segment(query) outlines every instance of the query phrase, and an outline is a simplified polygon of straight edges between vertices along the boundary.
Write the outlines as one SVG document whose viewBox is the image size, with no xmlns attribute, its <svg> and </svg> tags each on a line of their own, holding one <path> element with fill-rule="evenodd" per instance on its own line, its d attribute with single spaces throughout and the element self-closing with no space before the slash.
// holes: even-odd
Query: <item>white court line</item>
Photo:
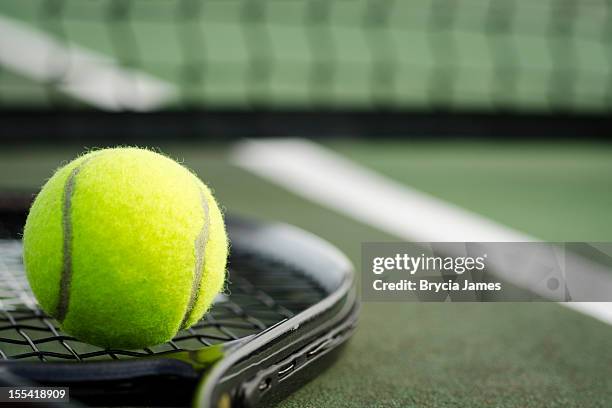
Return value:
<svg viewBox="0 0 612 408">
<path fill-rule="evenodd" d="M 392 180 L 345 158 L 321 146 L 302 139 L 258 139 L 240 142 L 232 153 L 231 160 L 235 165 L 273 182 L 296 194 L 405 240 L 416 242 L 515 242 L 538 241 L 538 239 L 500 224 L 474 213 Z M 562 305 L 612 325 L 612 308 L 610 303 L 580 302 L 561 302 Z"/>
<path fill-rule="evenodd" d="M 0 64 L 13 71 L 36 81 L 57 84 L 58 89 L 80 100 L 105 110 L 127 110 L 144 111 L 153 109 L 171 100 L 176 94 L 175 87 L 169 83 L 146 73 L 120 67 L 117 62 L 104 55 L 73 44 L 65 44 L 45 33 L 16 20 L 0 15 Z"/>
</svg>

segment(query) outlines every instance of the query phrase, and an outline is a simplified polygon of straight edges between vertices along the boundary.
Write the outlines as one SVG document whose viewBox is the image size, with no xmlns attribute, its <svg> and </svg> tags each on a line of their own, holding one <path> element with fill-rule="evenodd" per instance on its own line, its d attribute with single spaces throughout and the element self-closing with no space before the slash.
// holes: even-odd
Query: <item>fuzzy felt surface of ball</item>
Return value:
<svg viewBox="0 0 612 408">
<path fill-rule="evenodd" d="M 168 341 L 181 329 L 187 328 L 200 320 L 224 285 L 228 244 L 222 212 L 208 187 L 192 172 L 166 156 L 141 148 L 112 148 L 87 153 L 58 169 L 43 187 L 32 205 L 25 226 L 23 239 L 25 270 L 32 290 L 44 311 L 58 320 L 63 331 L 83 341 L 106 348 L 143 348 Z"/>
</svg>

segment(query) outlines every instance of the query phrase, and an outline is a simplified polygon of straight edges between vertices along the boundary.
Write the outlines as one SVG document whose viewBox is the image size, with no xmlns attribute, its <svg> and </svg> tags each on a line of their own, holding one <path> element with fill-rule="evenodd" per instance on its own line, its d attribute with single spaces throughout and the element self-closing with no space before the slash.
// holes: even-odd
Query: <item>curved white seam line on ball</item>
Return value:
<svg viewBox="0 0 612 408">
<path fill-rule="evenodd" d="M 210 225 L 209 208 L 208 202 L 204 193 L 200 187 L 200 196 L 203 212 L 204 222 L 203 226 L 195 240 L 195 259 L 194 276 L 188 305 L 180 326 L 182 329 L 189 318 L 197 301 L 201 286 L 203 274 L 206 262 L 205 254 L 207 241 L 208 243 Z"/>
<path fill-rule="evenodd" d="M 73 234 L 72 215 L 71 217 L 72 205 L 72 199 L 76 185 L 76 178 L 82 168 L 91 158 L 91 156 L 74 168 L 69 175 L 66 181 L 63 193 L 62 214 L 63 244 L 63 267 L 60 279 L 60 283 L 58 303 L 56 315 L 57 320 L 61 322 L 65 319 L 68 309 L 72 277 L 72 256 Z"/>
</svg>

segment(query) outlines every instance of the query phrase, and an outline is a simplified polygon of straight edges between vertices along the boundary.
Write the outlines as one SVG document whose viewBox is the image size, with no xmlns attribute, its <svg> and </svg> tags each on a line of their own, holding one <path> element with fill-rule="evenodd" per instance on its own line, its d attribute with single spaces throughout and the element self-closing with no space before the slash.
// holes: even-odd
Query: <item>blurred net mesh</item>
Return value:
<svg viewBox="0 0 612 408">
<path fill-rule="evenodd" d="M 227 294 L 218 296 L 214 305 L 204 318 L 190 329 L 179 332 L 173 340 L 164 344 L 140 350 L 129 350 L 103 349 L 77 340 L 61 332 L 57 322 L 40 310 L 30 290 L 23 270 L 21 241 L 15 240 L 0 240 L 0 360 L 11 360 L 49 362 L 71 362 L 135 358 L 182 350 L 197 350 L 209 345 L 231 341 L 255 334 L 291 317 L 322 299 L 326 294 L 317 284 L 286 265 L 251 254 L 243 253 L 235 248 L 230 258 L 229 283 Z"/>
<path fill-rule="evenodd" d="M 0 106 L 90 106 L 139 109 L 223 107 L 304 108 L 337 108 L 458 109 L 540 111 L 608 111 L 612 103 L 612 21 L 609 0 L 489 0 L 345 1 L 313 0 L 300 2 L 245 0 L 236 1 L 156 0 L 22 0 L 0 4 L 0 16 L 47 34 L 68 51 L 64 53 L 54 49 L 44 58 L 44 71 L 33 81 L 30 74 L 8 63 L 0 63 Z M 94 77 L 77 80 L 80 57 L 73 52 L 84 49 L 106 57 L 129 73 L 127 81 L 115 79 L 114 94 L 118 104 L 97 103 L 87 99 L 88 91 L 74 92 L 74 88 L 101 85 Z M 134 103 L 126 95 L 138 94 L 140 87 L 128 85 L 141 72 L 169 86 L 151 103 Z M 6 51 L 11 46 L 4 40 L 5 54 L 28 54 L 28 47 Z"/>
</svg>

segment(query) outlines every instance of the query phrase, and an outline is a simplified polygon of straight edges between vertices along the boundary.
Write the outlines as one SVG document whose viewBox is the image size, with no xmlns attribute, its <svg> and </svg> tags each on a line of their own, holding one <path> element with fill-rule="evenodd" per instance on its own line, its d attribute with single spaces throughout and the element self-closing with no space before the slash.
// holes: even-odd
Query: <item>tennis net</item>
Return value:
<svg viewBox="0 0 612 408">
<path fill-rule="evenodd" d="M 0 107 L 31 106 L 87 107 L 93 104 L 81 95 L 91 95 L 90 89 L 73 89 L 96 87 L 96 79 L 75 81 L 78 67 L 91 73 L 90 65 L 79 65 L 80 59 L 91 57 L 93 64 L 111 63 L 129 73 L 127 82 L 143 74 L 171 89 L 158 103 L 138 107 L 147 109 L 253 107 L 270 109 L 303 108 L 331 109 L 340 108 L 435 110 L 608 112 L 612 104 L 612 23 L 610 2 L 602 0 L 460 0 L 292 1 L 100 0 L 24 0 L 0 4 L 0 29 L 8 20 L 51 39 L 69 52 L 57 52 L 57 48 L 41 49 L 50 54 L 39 58 L 35 70 L 11 61 L 42 50 L 37 48 L 10 49 L 11 41 L 4 39 L 4 51 L 0 51 Z M 126 82 L 117 82 L 116 98 L 120 98 Z M 74 50 L 89 50 L 97 56 L 86 53 L 75 58 Z"/>
</svg>

